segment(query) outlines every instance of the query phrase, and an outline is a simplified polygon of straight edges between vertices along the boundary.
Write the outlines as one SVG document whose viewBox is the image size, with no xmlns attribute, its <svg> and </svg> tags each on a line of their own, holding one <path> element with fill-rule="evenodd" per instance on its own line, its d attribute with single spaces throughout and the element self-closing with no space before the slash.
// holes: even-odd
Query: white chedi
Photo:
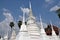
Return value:
<svg viewBox="0 0 60 40">
<path fill-rule="evenodd" d="M 30 8 L 29 11 L 29 15 L 27 19 L 29 19 L 27 21 L 27 25 L 25 25 L 25 15 L 26 11 L 23 11 L 26 9 L 24 8 L 21 9 L 23 12 L 23 18 L 21 27 L 18 34 L 16 35 L 15 31 L 13 29 L 12 34 L 12 35 L 10 39 L 11 40 L 60 40 L 59 36 L 56 35 L 54 29 L 53 31 L 53 26 L 52 29 L 52 36 L 50 36 L 46 35 L 43 25 L 42 19 L 40 15 L 40 27 L 38 27 L 38 24 L 37 26 L 35 18 L 32 13 L 31 3 L 29 3 Z M 8 40 L 8 36 L 7 33 L 4 37 L 4 40 Z M 51 25 L 52 27 L 52 22 Z M 3 40 L 3 38 L 1 39 L 2 40 Z M 22 9 L 23 9 L 24 10 L 22 10 Z"/>
<path fill-rule="evenodd" d="M 30 40 L 40 40 L 40 36 L 39 29 L 37 26 L 36 22 L 34 21 L 36 21 L 34 15 L 33 17 L 31 6 L 31 1 L 29 7 L 30 5 L 30 10 L 29 8 L 30 12 L 29 10 L 29 16 L 27 21 L 27 25 L 28 31 L 30 38 Z"/>
<path fill-rule="evenodd" d="M 2 36 L 0 40 L 3 40 Z"/>
<path fill-rule="evenodd" d="M 3 40 L 8 40 L 8 31 L 7 34 L 4 35 Z"/>
<path fill-rule="evenodd" d="M 16 38 L 16 34 L 14 29 L 16 28 L 14 26 L 12 32 L 10 39 L 11 40 L 15 40 Z"/>
<path fill-rule="evenodd" d="M 26 25 L 24 24 L 22 24 L 21 27 L 21 29 L 16 37 L 16 40 L 28 40 L 29 38 L 28 32 L 26 28 L 25 30 Z"/>
<path fill-rule="evenodd" d="M 50 22 L 52 30 L 52 40 L 59 40 L 59 38 L 56 34 L 53 28 L 51 20 Z"/>
<path fill-rule="evenodd" d="M 47 38 L 43 25 L 41 15 L 40 17 L 40 29 L 41 27 L 40 32 L 40 39 L 43 40 L 47 40 Z"/>
<path fill-rule="evenodd" d="M 23 11 L 23 18 L 22 24 L 18 34 L 16 37 L 16 40 L 29 40 L 29 37 L 27 27 L 25 24 L 25 12 L 23 10 L 26 10 L 24 9 L 21 11 Z"/>
</svg>

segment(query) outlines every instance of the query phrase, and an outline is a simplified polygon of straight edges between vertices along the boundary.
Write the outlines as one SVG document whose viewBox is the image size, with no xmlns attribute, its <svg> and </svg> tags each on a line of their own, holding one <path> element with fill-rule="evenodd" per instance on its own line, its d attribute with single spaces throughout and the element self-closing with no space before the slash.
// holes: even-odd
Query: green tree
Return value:
<svg viewBox="0 0 60 40">
<path fill-rule="evenodd" d="M 0 34 L 0 38 L 1 40 L 1 36 Z"/>
<path fill-rule="evenodd" d="M 22 22 L 23 21 L 18 21 L 18 27 L 21 28 Z M 27 25 L 27 22 L 25 22 L 25 25 Z"/>
<path fill-rule="evenodd" d="M 18 27 L 21 28 L 22 22 L 23 21 L 18 21 Z"/>
<path fill-rule="evenodd" d="M 9 26 L 11 27 L 11 32 L 10 30 L 11 34 L 12 34 L 13 29 L 14 25 L 14 22 L 10 22 Z"/>
<path fill-rule="evenodd" d="M 27 25 L 27 22 L 25 22 L 25 25 Z"/>
<path fill-rule="evenodd" d="M 60 9 L 59 9 L 57 10 L 56 11 L 58 16 L 60 19 Z"/>
<path fill-rule="evenodd" d="M 9 24 L 12 29 L 14 26 L 14 22 L 10 22 L 10 24 Z"/>
</svg>

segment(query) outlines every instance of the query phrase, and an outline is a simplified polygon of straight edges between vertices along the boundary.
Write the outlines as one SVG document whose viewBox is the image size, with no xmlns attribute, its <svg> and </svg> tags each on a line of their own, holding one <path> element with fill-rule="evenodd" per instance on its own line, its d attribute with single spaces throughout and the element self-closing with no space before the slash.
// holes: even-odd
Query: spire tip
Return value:
<svg viewBox="0 0 60 40">
<path fill-rule="evenodd" d="M 29 1 L 29 4 L 31 10 L 31 1 Z"/>
</svg>

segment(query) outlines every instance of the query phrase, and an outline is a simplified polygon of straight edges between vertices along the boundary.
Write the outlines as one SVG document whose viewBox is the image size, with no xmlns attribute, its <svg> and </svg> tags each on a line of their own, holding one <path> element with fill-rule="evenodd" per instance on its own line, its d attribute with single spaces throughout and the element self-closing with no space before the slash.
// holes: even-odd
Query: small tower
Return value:
<svg viewBox="0 0 60 40">
<path fill-rule="evenodd" d="M 22 21 L 21 29 L 19 30 L 19 32 L 16 38 L 16 40 L 29 40 L 28 31 L 26 25 L 25 25 L 25 12 L 23 10 L 26 10 L 23 8 L 23 10 L 21 9 L 23 11 L 23 20 Z"/>
<path fill-rule="evenodd" d="M 40 29 L 41 27 L 40 32 L 40 39 L 43 40 L 47 40 L 48 39 L 45 32 L 43 25 L 41 15 L 40 18 Z"/>
<path fill-rule="evenodd" d="M 29 2 L 29 7 L 30 11 L 29 15 L 32 16 L 32 13 L 31 2 Z"/>
<path fill-rule="evenodd" d="M 31 18 L 34 19 L 35 19 L 35 18 L 32 13 L 31 1 L 30 3 L 29 1 L 29 16 L 28 14 L 30 20 Z"/>
<path fill-rule="evenodd" d="M 41 33 L 45 34 L 45 32 L 43 26 L 42 19 L 40 15 L 40 23 Z"/>
<path fill-rule="evenodd" d="M 31 2 L 29 2 L 29 12 L 27 21 L 27 25 L 29 36 L 30 36 L 30 40 L 40 40 L 40 35 L 38 25 L 36 24 L 36 20 L 32 13 Z"/>
<path fill-rule="evenodd" d="M 10 39 L 11 40 L 15 40 L 16 38 L 15 27 L 13 27 L 12 33 Z"/>
<path fill-rule="evenodd" d="M 51 26 L 52 30 L 52 40 L 59 40 L 59 39 L 55 32 L 53 28 L 52 22 L 50 21 Z"/>
<path fill-rule="evenodd" d="M 28 31 L 27 30 L 25 23 L 25 16 L 24 7 L 23 10 L 21 9 L 23 12 L 23 18 L 21 27 L 20 31 L 24 31 L 22 30 L 26 31 L 24 30 Z"/>
<path fill-rule="evenodd" d="M 2 36 L 0 39 L 1 40 L 3 40 Z"/>
<path fill-rule="evenodd" d="M 3 40 L 4 38 L 4 40 L 8 40 L 8 31 L 4 36 Z"/>
</svg>

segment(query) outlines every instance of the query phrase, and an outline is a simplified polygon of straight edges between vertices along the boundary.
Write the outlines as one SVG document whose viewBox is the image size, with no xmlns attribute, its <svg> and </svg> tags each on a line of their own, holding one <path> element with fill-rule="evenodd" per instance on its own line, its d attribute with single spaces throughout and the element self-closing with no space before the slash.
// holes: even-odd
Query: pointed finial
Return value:
<svg viewBox="0 0 60 40">
<path fill-rule="evenodd" d="M 52 27 L 52 21 L 50 19 L 50 24 Z"/>
<path fill-rule="evenodd" d="M 22 22 L 25 23 L 25 11 L 26 13 L 25 8 L 20 7 L 22 8 L 21 9 L 23 13 L 23 18 Z"/>
<path fill-rule="evenodd" d="M 50 19 L 50 24 L 53 31 L 53 27 L 52 22 Z"/>
<path fill-rule="evenodd" d="M 51 26 L 52 30 L 52 35 L 54 36 L 55 35 L 56 37 L 56 34 L 53 28 L 52 21 L 50 21 Z"/>
<path fill-rule="evenodd" d="M 31 2 L 29 0 L 29 4 L 31 10 Z"/>
<path fill-rule="evenodd" d="M 23 13 L 23 23 L 25 23 L 25 13 Z"/>
<path fill-rule="evenodd" d="M 41 16 L 40 15 L 40 20 L 41 28 L 43 28 L 43 25 Z"/>
<path fill-rule="evenodd" d="M 40 14 L 40 22 L 42 25 L 42 19 Z"/>
<path fill-rule="evenodd" d="M 42 19 L 40 15 L 40 22 L 42 22 Z"/>
<path fill-rule="evenodd" d="M 41 15 L 40 17 L 40 23 L 41 33 L 45 35 L 46 35 L 45 32 L 43 25 Z"/>
<path fill-rule="evenodd" d="M 53 27 L 52 22 L 50 19 L 50 24 L 53 31 Z"/>
</svg>

